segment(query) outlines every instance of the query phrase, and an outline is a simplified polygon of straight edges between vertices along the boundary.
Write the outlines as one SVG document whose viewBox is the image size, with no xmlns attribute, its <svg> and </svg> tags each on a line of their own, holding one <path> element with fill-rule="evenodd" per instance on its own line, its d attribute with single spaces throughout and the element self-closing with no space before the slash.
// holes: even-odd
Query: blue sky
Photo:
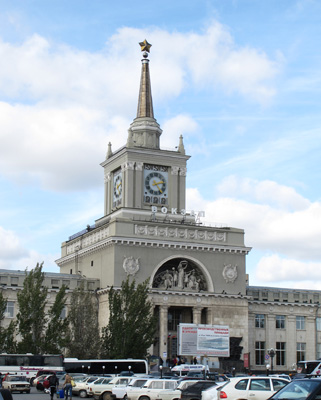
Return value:
<svg viewBox="0 0 321 400">
<path fill-rule="evenodd" d="M 320 111 L 321 77 L 321 3 L 316 0 L 236 0 L 142 1 L 20 0 L 0 1 L 0 184 L 0 268 L 25 270 L 44 260 L 45 271 L 60 272 L 54 261 L 60 256 L 60 243 L 103 215 L 103 171 L 99 164 L 104 160 L 109 140 L 115 150 L 126 142 L 128 128 L 136 114 L 141 62 L 139 43 L 146 38 L 151 44 L 150 65 L 155 116 L 162 128 L 161 147 L 174 149 L 182 133 L 187 153 L 192 156 L 188 163 L 187 188 L 187 208 L 206 211 L 204 222 L 227 225 L 244 229 L 246 245 L 253 248 L 246 261 L 251 284 L 312 289 L 321 289 L 321 215 L 320 192 L 321 115 Z"/>
</svg>

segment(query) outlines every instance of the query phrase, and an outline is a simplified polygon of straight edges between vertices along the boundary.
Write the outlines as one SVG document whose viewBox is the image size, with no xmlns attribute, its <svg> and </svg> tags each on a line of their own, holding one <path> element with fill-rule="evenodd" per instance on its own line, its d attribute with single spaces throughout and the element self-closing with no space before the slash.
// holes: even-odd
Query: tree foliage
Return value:
<svg viewBox="0 0 321 400">
<path fill-rule="evenodd" d="M 4 327 L 0 325 L 0 352 L 3 353 L 15 353 L 16 351 L 15 331 L 15 327 L 16 325 L 14 321 L 11 321 L 6 329 Z M 0 321 L 1 325 L 4 318 L 4 314 L 6 310 L 7 304 L 7 299 L 4 297 L 2 292 L 0 292 Z"/>
<path fill-rule="evenodd" d="M 100 340 L 98 320 L 98 301 L 94 293 L 86 289 L 83 281 L 78 288 L 73 290 L 71 297 L 71 303 L 69 311 L 70 333 L 70 340 L 68 344 L 67 355 L 70 357 L 76 357 L 82 359 L 98 358 L 100 351 Z"/>
<path fill-rule="evenodd" d="M 43 286 L 44 278 L 44 274 L 42 270 L 43 263 L 37 263 L 36 267 L 29 272 L 25 271 L 26 276 L 25 277 L 22 291 L 17 293 L 17 298 L 19 307 L 19 311 L 17 315 L 18 329 L 22 339 L 18 344 L 18 351 L 22 353 L 28 353 L 40 354 L 44 348 L 44 340 L 43 333 L 47 320 L 45 310 L 48 288 Z"/>
<path fill-rule="evenodd" d="M 66 287 L 62 286 L 56 296 L 53 304 L 50 309 L 46 312 L 47 304 L 48 288 L 44 286 L 44 282 L 45 276 L 42 270 L 43 264 L 37 263 L 36 267 L 29 272 L 25 271 L 25 277 L 22 291 L 17 293 L 17 297 L 19 309 L 17 316 L 17 324 L 18 332 L 22 339 L 17 345 L 17 350 L 22 353 L 32 353 L 36 354 L 47 353 L 62 353 L 67 336 L 68 326 L 68 320 L 60 318 L 66 299 Z"/>
<path fill-rule="evenodd" d="M 129 278 L 121 283 L 121 290 L 115 290 L 112 286 L 108 294 L 109 306 L 109 312 L 110 312 L 108 325 L 103 329 L 102 342 L 102 349 L 103 355 L 109 358 L 142 358 L 147 356 L 148 350 L 154 340 L 156 329 L 157 320 L 152 311 L 152 304 L 148 298 L 148 280 L 136 286 L 135 279 L 130 284 Z"/>
<path fill-rule="evenodd" d="M 66 298 L 66 286 L 63 285 L 60 289 L 55 298 L 55 302 L 49 310 L 47 315 L 48 323 L 46 327 L 45 336 L 45 345 L 46 353 L 55 354 L 62 353 L 66 345 L 69 340 L 69 323 L 68 318 L 62 319 L 61 314 L 65 306 Z"/>
</svg>

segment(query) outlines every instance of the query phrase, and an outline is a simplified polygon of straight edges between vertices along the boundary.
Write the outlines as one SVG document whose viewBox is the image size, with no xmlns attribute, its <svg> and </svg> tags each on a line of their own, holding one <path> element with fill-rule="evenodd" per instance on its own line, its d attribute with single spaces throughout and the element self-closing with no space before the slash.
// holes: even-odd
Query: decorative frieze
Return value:
<svg viewBox="0 0 321 400">
<path fill-rule="evenodd" d="M 141 225 L 135 224 L 135 234 L 139 236 L 139 235 L 159 237 L 164 238 L 166 237 L 171 238 L 175 238 L 191 240 L 221 242 L 226 242 L 227 238 L 226 232 L 222 232 L 196 229 L 188 228 L 167 227 L 155 225 Z"/>
</svg>

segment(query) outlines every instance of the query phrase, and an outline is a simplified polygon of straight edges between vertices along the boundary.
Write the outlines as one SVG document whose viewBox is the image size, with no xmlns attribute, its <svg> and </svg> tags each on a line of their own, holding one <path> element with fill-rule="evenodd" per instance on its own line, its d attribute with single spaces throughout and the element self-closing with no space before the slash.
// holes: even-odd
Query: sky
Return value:
<svg viewBox="0 0 321 400">
<path fill-rule="evenodd" d="M 33 269 L 37 262 L 44 262 L 44 271 L 60 272 L 55 262 L 60 256 L 61 243 L 103 215 L 103 168 L 99 165 L 105 158 L 109 141 L 114 151 L 126 143 L 128 127 L 136 116 L 142 55 L 138 43 L 146 39 L 151 43 L 150 70 L 155 117 L 163 130 L 161 148 L 175 148 L 182 133 L 186 151 L 190 156 L 187 173 L 187 210 L 205 210 L 204 223 L 245 229 L 245 245 L 252 248 L 246 260 L 250 285 L 321 290 L 321 198 L 320 194 L 321 114 L 321 2 L 317 0 L 163 0 L 144 1 L 76 0 L 0 0 L 0 268 L 18 270 Z"/>
</svg>

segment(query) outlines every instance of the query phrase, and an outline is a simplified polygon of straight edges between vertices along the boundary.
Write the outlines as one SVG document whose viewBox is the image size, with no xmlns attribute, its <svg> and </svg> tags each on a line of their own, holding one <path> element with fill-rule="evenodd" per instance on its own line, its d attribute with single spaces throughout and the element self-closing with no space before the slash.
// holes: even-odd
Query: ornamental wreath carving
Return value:
<svg viewBox="0 0 321 400">
<path fill-rule="evenodd" d="M 124 255 L 123 267 L 128 277 L 130 275 L 135 275 L 138 271 L 140 267 L 139 262 L 139 258 L 135 258 L 131 256 L 129 257 L 125 257 Z"/>
<path fill-rule="evenodd" d="M 168 290 L 174 290 L 193 291 L 197 292 L 204 291 L 207 289 L 206 281 L 203 275 L 200 271 L 196 266 L 189 265 L 188 260 L 181 260 L 177 266 L 169 265 L 164 265 L 155 276 L 153 283 L 153 287 L 156 288 Z"/>
<path fill-rule="evenodd" d="M 237 273 L 237 265 L 233 266 L 232 264 L 227 264 L 229 265 L 224 264 L 224 268 L 222 273 L 223 277 L 227 283 L 233 283 L 236 279 L 238 274 Z"/>
</svg>

